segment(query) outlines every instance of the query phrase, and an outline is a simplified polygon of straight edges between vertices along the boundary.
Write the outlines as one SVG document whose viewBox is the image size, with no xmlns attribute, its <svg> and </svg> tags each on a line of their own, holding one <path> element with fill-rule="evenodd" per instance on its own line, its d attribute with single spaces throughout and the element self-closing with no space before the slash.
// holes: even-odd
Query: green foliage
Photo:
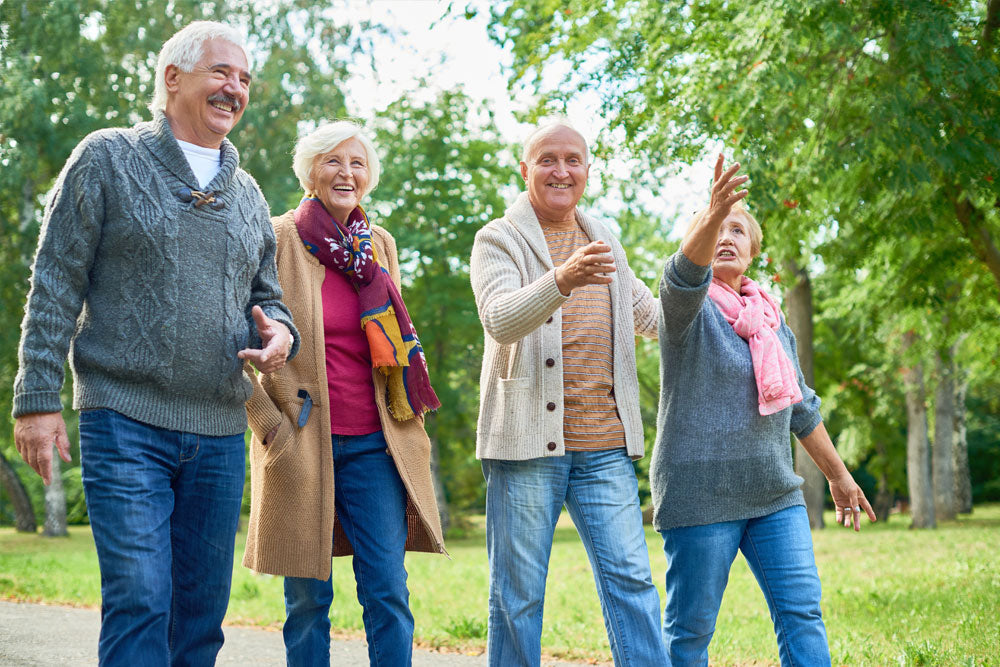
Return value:
<svg viewBox="0 0 1000 667">
<path fill-rule="evenodd" d="M 485 639 L 487 635 L 487 624 L 485 619 L 479 618 L 463 617 L 454 620 L 444 629 L 447 634 L 458 639 Z"/>
<path fill-rule="evenodd" d="M 1000 438 L 996 438 L 1000 430 L 1000 389 L 995 382 L 983 395 L 977 394 L 968 397 L 970 416 L 967 433 L 973 498 L 974 503 L 1000 500 Z"/>
</svg>

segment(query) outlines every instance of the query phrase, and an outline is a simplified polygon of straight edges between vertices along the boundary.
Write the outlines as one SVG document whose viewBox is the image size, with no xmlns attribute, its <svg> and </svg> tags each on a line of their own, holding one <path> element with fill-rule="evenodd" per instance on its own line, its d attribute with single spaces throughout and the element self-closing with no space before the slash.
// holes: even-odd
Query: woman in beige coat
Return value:
<svg viewBox="0 0 1000 667">
<path fill-rule="evenodd" d="M 273 219 L 277 242 L 276 262 L 285 300 L 301 335 L 299 355 L 279 372 L 260 376 L 247 408 L 251 431 L 251 511 L 244 565 L 258 572 L 283 575 L 287 618 L 283 630 L 288 665 L 329 664 L 329 608 L 332 601 L 331 556 L 351 555 L 372 665 L 410 665 L 413 628 L 403 559 L 405 550 L 445 552 L 430 470 L 430 444 L 423 426 L 423 411 L 440 406 L 428 380 L 424 356 L 399 291 L 400 280 L 395 241 L 385 229 L 370 224 L 359 202 L 378 184 L 379 160 L 371 143 L 356 124 L 342 121 L 324 124 L 297 142 L 293 165 L 306 195 L 296 209 Z"/>
</svg>

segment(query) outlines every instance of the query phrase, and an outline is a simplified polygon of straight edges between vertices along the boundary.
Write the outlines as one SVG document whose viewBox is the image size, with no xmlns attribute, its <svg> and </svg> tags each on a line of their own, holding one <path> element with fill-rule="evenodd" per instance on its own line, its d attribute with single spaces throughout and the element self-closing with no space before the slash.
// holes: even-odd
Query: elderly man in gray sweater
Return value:
<svg viewBox="0 0 1000 667">
<path fill-rule="evenodd" d="M 220 626 L 227 606 L 245 470 L 245 403 L 253 388 L 243 369 L 246 360 L 263 372 L 278 370 L 297 349 L 297 334 L 281 296 L 274 264 L 275 241 L 266 204 L 254 180 L 238 166 L 238 153 L 225 136 L 239 120 L 248 101 L 251 76 L 240 34 L 224 24 L 196 21 L 165 43 L 157 64 L 152 120 L 126 129 L 101 130 L 86 137 L 72 153 L 51 192 L 44 216 L 23 325 L 13 406 L 16 445 L 24 460 L 50 483 L 54 446 L 67 462 L 69 450 L 60 397 L 67 351 L 74 376 L 74 408 L 80 410 L 80 446 L 83 484 L 101 571 L 103 609 L 98 660 L 105 665 L 213 664 L 224 639 Z"/>
<path fill-rule="evenodd" d="M 490 570 L 488 651 L 490 666 L 539 666 L 544 593 L 554 529 L 562 507 L 566 505 L 590 558 L 615 665 L 666 665 L 659 629 L 659 598 L 652 581 L 632 460 L 644 454 L 633 336 L 657 336 L 657 304 L 648 287 L 632 275 L 623 248 L 606 226 L 576 207 L 586 188 L 589 166 L 587 145 L 580 133 L 562 122 L 540 126 L 525 142 L 520 168 L 527 188 L 500 219 L 490 222 L 477 233 L 471 260 L 471 280 L 485 336 L 477 446 L 487 484 L 487 542 Z"/>
</svg>

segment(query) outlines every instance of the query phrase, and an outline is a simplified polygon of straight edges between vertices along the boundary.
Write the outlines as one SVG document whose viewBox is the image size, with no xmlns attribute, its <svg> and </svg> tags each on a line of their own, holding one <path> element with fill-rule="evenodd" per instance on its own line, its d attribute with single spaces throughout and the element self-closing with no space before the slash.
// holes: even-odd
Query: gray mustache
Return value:
<svg viewBox="0 0 1000 667">
<path fill-rule="evenodd" d="M 220 93 L 218 94 L 214 94 L 208 98 L 208 102 L 220 102 L 231 105 L 234 109 L 234 112 L 238 112 L 242 107 L 241 103 L 236 98 Z"/>
</svg>

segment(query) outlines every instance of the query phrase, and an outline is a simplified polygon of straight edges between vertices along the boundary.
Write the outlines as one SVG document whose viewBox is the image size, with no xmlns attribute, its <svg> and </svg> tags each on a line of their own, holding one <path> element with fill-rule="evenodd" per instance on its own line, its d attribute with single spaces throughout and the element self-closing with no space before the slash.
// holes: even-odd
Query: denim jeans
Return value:
<svg viewBox="0 0 1000 667">
<path fill-rule="evenodd" d="M 404 566 L 405 545 L 408 534 L 406 516 L 407 495 L 382 433 L 355 436 L 332 435 L 335 483 L 334 484 L 336 516 L 354 551 L 352 561 L 367 639 L 370 664 L 388 667 L 403 667 L 411 664 L 414 623 L 408 604 L 407 573 Z M 330 665 L 330 626 L 329 611 L 333 598 L 332 577 L 325 581 L 308 578 L 285 577 L 284 588 L 287 618 L 283 630 L 288 666 Z"/>
<path fill-rule="evenodd" d="M 666 578 L 666 603 L 663 628 L 664 638 L 673 667 L 708 664 L 708 649 L 730 570 L 738 550 L 742 552 L 765 596 L 776 632 L 781 666 L 829 666 L 831 661 L 825 628 L 820 611 L 821 588 L 815 563 L 807 513 L 804 506 L 794 506 L 763 517 L 661 531 L 667 563 Z"/>
<path fill-rule="evenodd" d="M 666 660 L 659 628 L 659 597 L 652 580 L 634 470 L 625 448 L 592 452 L 567 452 L 564 456 L 515 461 L 484 459 L 482 465 L 487 484 L 487 545 L 490 569 L 488 636 L 488 657 L 490 666 L 507 667 L 518 665 L 537 667 L 540 661 L 544 593 L 554 529 L 564 503 L 578 530 L 590 560 L 615 665 L 663 665 Z"/>
<path fill-rule="evenodd" d="M 228 605 L 233 564 L 235 535 L 238 525 L 245 473 L 245 446 L 243 433 L 217 438 L 152 427 L 108 409 L 93 409 L 79 414 L 82 481 L 100 567 L 102 600 L 99 660 L 101 665 L 155 666 L 212 665 L 224 640 L 221 624 Z"/>
</svg>

